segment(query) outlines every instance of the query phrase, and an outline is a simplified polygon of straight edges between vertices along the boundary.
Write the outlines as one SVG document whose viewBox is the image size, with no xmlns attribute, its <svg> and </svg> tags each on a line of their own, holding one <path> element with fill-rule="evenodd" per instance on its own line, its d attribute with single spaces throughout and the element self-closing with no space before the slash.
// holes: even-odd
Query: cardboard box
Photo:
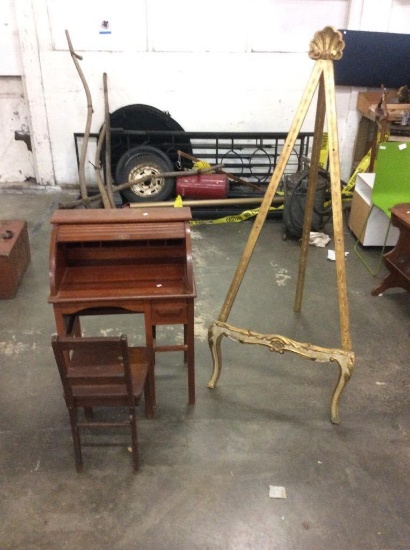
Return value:
<svg viewBox="0 0 410 550">
<path fill-rule="evenodd" d="M 0 220 L 0 299 L 9 299 L 14 297 L 18 289 L 30 260 L 30 251 L 26 221 L 14 220 Z"/>
<path fill-rule="evenodd" d="M 376 110 L 381 98 L 381 92 L 358 92 L 357 109 L 365 116 L 372 120 L 376 120 Z M 397 92 L 390 91 L 386 93 L 386 99 L 387 121 L 390 122 L 400 122 L 403 117 L 403 113 L 410 113 L 410 104 L 406 103 L 398 103 L 397 96 Z"/>
<path fill-rule="evenodd" d="M 353 195 L 349 220 L 349 227 L 363 246 L 383 246 L 388 228 L 390 220 L 383 211 L 376 207 L 372 208 L 372 203 L 371 196 L 375 178 L 375 173 L 363 173 L 357 175 L 355 190 Z M 399 230 L 391 225 L 390 228 L 386 246 L 394 246 L 397 242 L 399 234 Z"/>
</svg>

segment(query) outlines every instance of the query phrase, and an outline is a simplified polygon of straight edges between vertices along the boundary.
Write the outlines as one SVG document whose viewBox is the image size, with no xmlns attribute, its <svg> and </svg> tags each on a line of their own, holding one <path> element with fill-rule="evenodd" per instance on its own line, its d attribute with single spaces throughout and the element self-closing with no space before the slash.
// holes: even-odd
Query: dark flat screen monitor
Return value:
<svg viewBox="0 0 410 550">
<path fill-rule="evenodd" d="M 406 34 L 345 30 L 341 29 L 345 45 L 341 60 L 334 62 L 335 84 L 340 85 L 363 87 L 379 87 L 383 84 L 387 88 L 392 88 L 396 89 L 404 85 L 410 85 L 410 34 Z"/>
</svg>

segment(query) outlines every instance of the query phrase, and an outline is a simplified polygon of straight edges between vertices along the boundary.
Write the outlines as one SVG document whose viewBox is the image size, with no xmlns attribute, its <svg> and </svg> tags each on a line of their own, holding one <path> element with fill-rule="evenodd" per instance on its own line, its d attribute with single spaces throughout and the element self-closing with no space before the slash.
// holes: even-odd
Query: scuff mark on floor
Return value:
<svg viewBox="0 0 410 550">
<path fill-rule="evenodd" d="M 194 320 L 194 328 L 195 338 L 201 341 L 208 341 L 208 328 L 211 323 L 212 319 L 202 313 L 199 314 L 197 313 Z M 208 304 L 201 300 L 198 300 L 196 304 L 196 312 L 200 311 L 202 312 L 206 311 L 210 311 Z"/>
<path fill-rule="evenodd" d="M 118 333 L 118 329 L 109 328 L 107 329 L 100 329 L 100 334 L 105 337 L 111 336 L 113 332 Z"/>
<path fill-rule="evenodd" d="M 203 234 L 195 231 L 191 231 L 191 236 L 192 240 L 203 240 Z"/>
<path fill-rule="evenodd" d="M 35 342 L 26 344 L 18 341 L 13 336 L 13 340 L 9 341 L 0 341 L 0 354 L 4 354 L 6 356 L 10 357 L 14 355 L 18 355 L 26 352 L 35 351 L 39 348 Z"/>
<path fill-rule="evenodd" d="M 285 268 L 280 267 L 275 263 L 271 260 L 270 265 L 273 267 L 275 271 L 275 275 L 274 275 L 277 286 L 286 286 L 287 282 L 293 278 L 288 274 L 288 270 Z"/>
</svg>

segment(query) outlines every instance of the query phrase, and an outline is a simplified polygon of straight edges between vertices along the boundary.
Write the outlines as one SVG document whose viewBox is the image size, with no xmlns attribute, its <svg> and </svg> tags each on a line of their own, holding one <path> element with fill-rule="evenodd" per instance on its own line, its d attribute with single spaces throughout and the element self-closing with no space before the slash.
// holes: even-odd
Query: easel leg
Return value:
<svg viewBox="0 0 410 550">
<path fill-rule="evenodd" d="M 271 179 L 248 239 L 245 249 L 231 284 L 226 298 L 218 318 L 219 321 L 225 322 L 228 317 L 254 250 L 255 246 L 264 223 L 272 201 L 287 164 L 295 142 L 307 113 L 318 84 L 323 68 L 323 61 L 317 61 L 313 70 L 287 138 L 285 142 L 283 150 Z"/>
<path fill-rule="evenodd" d="M 327 111 L 328 135 L 330 156 L 329 154 L 331 182 L 331 192 L 336 263 L 336 271 L 339 309 L 340 323 L 340 329 L 342 348 L 347 351 L 351 349 L 351 344 L 347 287 L 343 228 L 342 205 L 338 143 L 336 107 L 334 81 L 333 64 L 329 62 L 325 65 L 324 72 L 324 83 Z"/>
<path fill-rule="evenodd" d="M 295 142 L 299 133 L 316 90 L 323 70 L 324 61 L 318 60 L 315 65 L 303 95 L 292 125 L 284 145 L 284 147 L 273 174 L 248 239 L 247 243 L 231 284 L 219 316 L 217 321 L 224 322 L 227 320 L 248 266 L 274 196 L 291 154 Z M 213 374 L 208 386 L 215 387 L 217 381 L 221 370 L 221 365 L 220 348 L 213 354 L 214 366 Z"/>
<path fill-rule="evenodd" d="M 297 283 L 294 307 L 294 312 L 300 312 L 302 303 L 304 284 L 308 253 L 310 232 L 312 224 L 314 206 L 317 183 L 317 177 L 319 166 L 319 160 L 326 110 L 323 76 L 320 79 L 318 97 L 317 110 L 311 159 L 304 219 L 303 231 Z"/>
<path fill-rule="evenodd" d="M 213 372 L 210 380 L 208 383 L 208 387 L 213 389 L 216 385 L 220 375 L 221 369 L 221 342 L 223 335 L 220 331 L 215 322 L 213 322 L 210 326 L 208 330 L 208 342 L 210 349 L 213 361 Z"/>
<path fill-rule="evenodd" d="M 345 386 L 350 379 L 354 366 L 354 355 L 345 365 L 341 360 L 334 359 L 338 364 L 340 371 L 338 380 L 334 389 L 331 401 L 331 422 L 335 424 L 340 424 L 339 407 L 339 402 L 340 398 Z"/>
</svg>

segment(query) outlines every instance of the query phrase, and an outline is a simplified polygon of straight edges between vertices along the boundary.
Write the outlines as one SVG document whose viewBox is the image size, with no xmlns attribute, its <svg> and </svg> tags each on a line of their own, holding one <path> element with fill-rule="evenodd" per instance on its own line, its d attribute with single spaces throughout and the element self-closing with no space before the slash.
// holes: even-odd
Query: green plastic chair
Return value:
<svg viewBox="0 0 410 550">
<path fill-rule="evenodd" d="M 372 275 L 376 276 L 380 269 L 391 225 L 391 213 L 389 209 L 395 205 L 401 203 L 410 202 L 410 143 L 392 142 L 384 142 L 379 145 L 377 159 L 375 167 L 375 179 L 372 194 L 372 205 L 369 212 L 360 235 L 355 244 L 354 251 L 361 260 Z M 387 216 L 390 220 L 378 264 L 375 270 L 370 267 L 358 249 L 360 239 L 364 232 L 371 213 L 374 207 L 381 209 Z"/>
</svg>

